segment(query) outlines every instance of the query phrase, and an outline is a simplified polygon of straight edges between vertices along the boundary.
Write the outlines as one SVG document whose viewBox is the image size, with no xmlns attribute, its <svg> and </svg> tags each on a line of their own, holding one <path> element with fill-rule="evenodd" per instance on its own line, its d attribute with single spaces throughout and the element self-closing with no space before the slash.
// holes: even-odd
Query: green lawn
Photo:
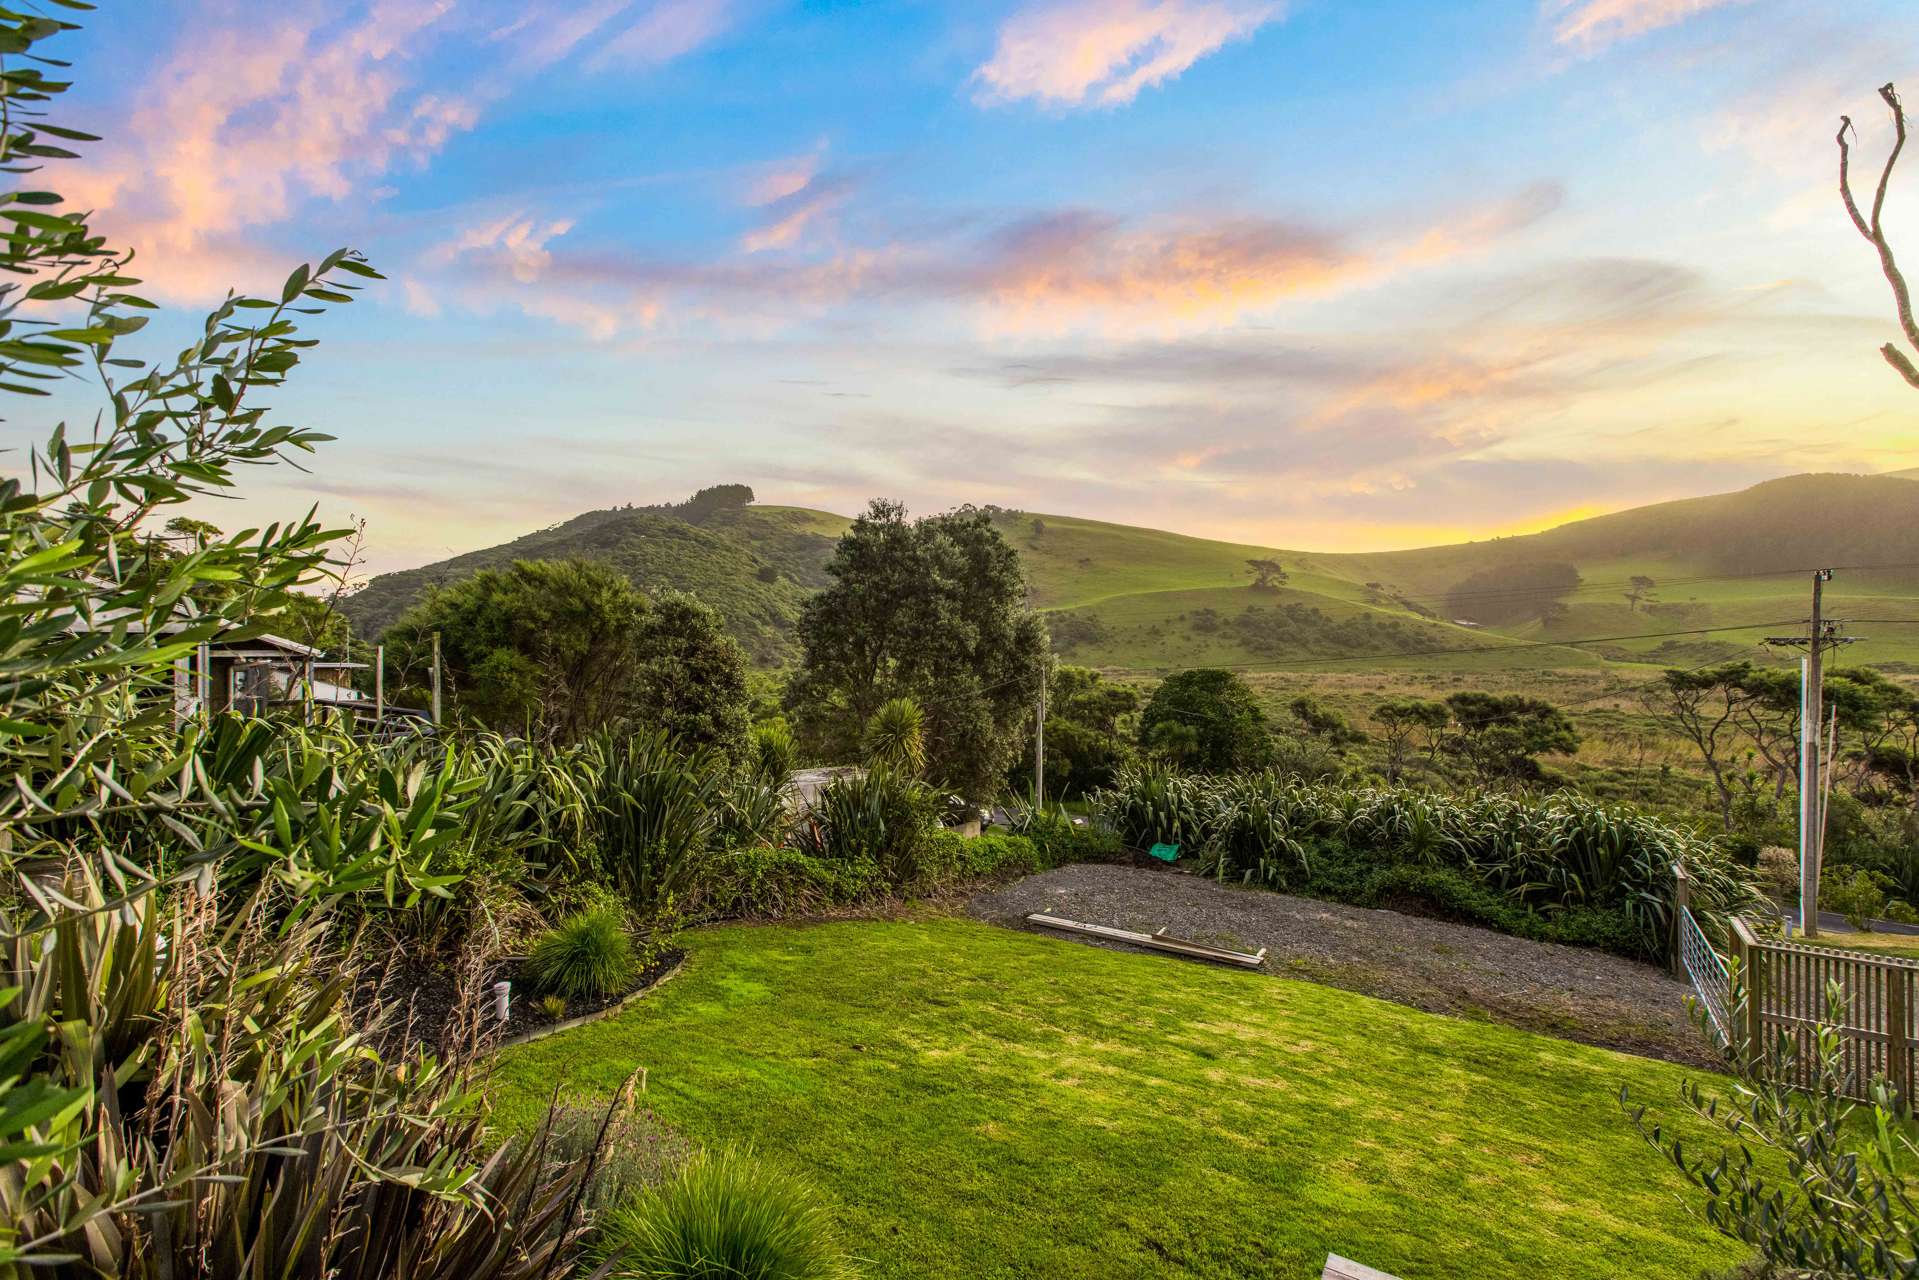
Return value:
<svg viewBox="0 0 1919 1280">
<path fill-rule="evenodd" d="M 1791 940 L 1805 945 L 1866 952 L 1907 959 L 1919 959 L 1919 935 L 1871 932 L 1835 931 L 1823 928 L 1818 937 L 1810 938 L 1795 934 Z"/>
<path fill-rule="evenodd" d="M 743 1141 L 820 1187 L 870 1276 L 1314 1276 L 1330 1250 L 1415 1280 L 1502 1275 L 1688 1277 L 1738 1257 L 1683 1208 L 1680 1182 L 1635 1135 L 1613 1101 L 1620 1084 L 1665 1103 L 1683 1074 L 1675 1067 L 1492 1025 L 1437 1017 L 1330 988 L 940 919 L 789 927 L 727 927 L 692 933 L 685 972 L 622 1015 L 503 1055 L 495 1082 L 503 1124 L 529 1124 L 557 1084 L 573 1095 L 610 1093 L 636 1065 L 649 1068 L 651 1105 L 699 1141 Z"/>
</svg>

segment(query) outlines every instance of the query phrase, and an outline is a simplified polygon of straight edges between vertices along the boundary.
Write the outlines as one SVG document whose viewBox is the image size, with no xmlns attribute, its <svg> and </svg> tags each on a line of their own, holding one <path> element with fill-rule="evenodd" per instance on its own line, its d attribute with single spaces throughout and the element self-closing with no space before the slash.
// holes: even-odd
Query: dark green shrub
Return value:
<svg viewBox="0 0 1919 1280">
<path fill-rule="evenodd" d="M 1822 910 L 1839 912 L 1854 930 L 1868 931 L 1873 921 L 1885 916 L 1889 900 L 1888 891 L 1895 887 L 1890 878 L 1880 872 L 1854 868 L 1847 874 L 1828 875 L 1820 885 L 1819 905 Z"/>
<path fill-rule="evenodd" d="M 581 761 L 596 777 L 594 812 L 600 853 L 607 875 L 639 912 L 651 912 L 686 890 L 689 860 L 707 845 L 718 823 L 726 777 L 721 756 L 707 748 L 684 752 L 661 731 L 622 736 L 604 735 L 590 741 Z"/>
<path fill-rule="evenodd" d="M 873 862 L 895 884 L 908 884 L 917 877 L 920 849 L 934 828 L 931 796 L 914 780 L 885 769 L 875 769 L 862 774 L 850 774 L 829 783 L 796 822 L 791 842 L 802 852 L 826 862 Z"/>
<path fill-rule="evenodd" d="M 939 831 L 930 836 L 922 852 L 922 879 L 929 886 L 1013 874 L 1026 874 L 1043 869 L 1040 851 L 1031 840 L 1021 836 L 990 832 L 968 839 L 952 831 Z"/>
<path fill-rule="evenodd" d="M 1526 936 L 1541 936 L 1539 923 L 1584 910 L 1602 913 L 1573 932 L 1633 955 L 1658 955 L 1669 934 L 1677 863 L 1683 861 L 1691 878 L 1691 910 L 1710 933 L 1723 928 L 1727 916 L 1761 902 L 1753 876 L 1712 843 L 1639 810 L 1559 794 L 1543 798 L 1493 794 L 1463 797 L 1404 787 L 1361 787 L 1315 783 L 1264 772 L 1211 780 L 1152 767 L 1122 771 L 1115 786 L 1094 796 L 1095 809 L 1120 837 L 1136 847 L 1155 841 L 1178 843 L 1200 854 L 1207 869 L 1222 878 L 1277 887 L 1305 884 L 1307 893 L 1372 906 L 1389 887 L 1379 873 L 1394 868 L 1450 872 L 1430 881 L 1435 908 Z M 1402 875 L 1397 879 L 1408 892 L 1419 878 Z M 1459 896 L 1462 885 L 1475 889 L 1471 904 Z"/>
<path fill-rule="evenodd" d="M 1160 842 L 1196 849 L 1206 840 L 1214 810 L 1208 782 L 1162 764 L 1145 763 L 1119 770 L 1113 787 L 1094 794 L 1094 804 L 1103 819 L 1123 842 L 1141 849 Z"/>
<path fill-rule="evenodd" d="M 1037 869 L 1044 870 L 1073 863 L 1122 861 L 1127 855 L 1126 843 L 1104 824 L 1082 821 L 1078 826 L 1066 811 L 1057 807 L 1039 810 L 1028 807 L 1015 807 L 1011 832 L 1030 840 L 1036 849 Z"/>
<path fill-rule="evenodd" d="M 623 919 L 616 911 L 601 909 L 577 913 L 540 937 L 533 946 L 524 969 L 537 990 L 571 999 L 601 999 L 623 992 L 637 974 L 633 947 Z"/>
<path fill-rule="evenodd" d="M 1224 878 L 1232 870 L 1242 882 L 1283 888 L 1307 874 L 1311 863 L 1285 787 L 1273 786 L 1273 774 L 1235 775 L 1223 783 L 1216 794 L 1218 809 L 1202 853 L 1202 868 Z"/>
<path fill-rule="evenodd" d="M 701 857 L 695 877 L 698 895 L 692 909 L 702 919 L 755 918 L 777 919 L 814 913 L 834 905 L 853 901 L 885 890 L 885 878 L 876 864 L 865 860 L 825 861 L 788 846 L 751 846 L 708 853 Z"/>
<path fill-rule="evenodd" d="M 790 790 L 783 784 L 772 784 L 750 773 L 733 780 L 722 792 L 713 839 L 721 847 L 773 846 L 783 843 L 791 826 Z"/>
<path fill-rule="evenodd" d="M 676 1176 L 608 1214 L 602 1224 L 601 1247 L 612 1266 L 611 1275 L 639 1280 L 836 1280 L 854 1273 L 814 1195 L 802 1183 L 735 1150 L 701 1154 L 688 1161 Z"/>
<path fill-rule="evenodd" d="M 781 788 L 785 787 L 798 762 L 798 744 L 790 725 L 781 717 L 757 724 L 750 734 L 747 752 L 747 767 L 752 775 L 766 785 Z"/>
</svg>

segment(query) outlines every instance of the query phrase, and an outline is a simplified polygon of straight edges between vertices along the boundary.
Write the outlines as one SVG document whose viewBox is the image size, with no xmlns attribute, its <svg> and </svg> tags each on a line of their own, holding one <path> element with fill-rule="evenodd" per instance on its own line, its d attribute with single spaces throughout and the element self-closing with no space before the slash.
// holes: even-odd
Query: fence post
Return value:
<svg viewBox="0 0 1919 1280">
<path fill-rule="evenodd" d="M 1738 1018 L 1740 1025 L 1736 1033 L 1742 1059 L 1755 1074 L 1763 1065 L 1763 1019 L 1761 1009 L 1763 951 L 1756 944 L 1757 940 L 1741 918 L 1733 917 L 1730 922 L 1734 955 L 1738 963 L 1738 971 L 1743 999 L 1743 1011 Z"/>
<path fill-rule="evenodd" d="M 1910 969 L 1895 969 L 1888 975 L 1891 980 L 1887 985 L 1887 1076 L 1892 1087 L 1902 1099 L 1910 1096 L 1911 1055 L 1909 1045 L 1909 1014 L 1914 971 Z"/>
<path fill-rule="evenodd" d="M 1673 975 L 1683 980 L 1686 976 L 1684 955 L 1685 917 L 1690 901 L 1690 890 L 1689 879 L 1682 862 L 1675 862 L 1673 866 L 1674 882 L 1674 894 L 1670 937 L 1670 962 Z"/>
</svg>

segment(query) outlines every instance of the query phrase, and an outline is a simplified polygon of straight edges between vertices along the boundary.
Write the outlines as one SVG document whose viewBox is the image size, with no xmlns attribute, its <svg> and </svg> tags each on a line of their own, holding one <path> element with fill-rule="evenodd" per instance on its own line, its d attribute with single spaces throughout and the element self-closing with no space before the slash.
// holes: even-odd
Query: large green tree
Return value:
<svg viewBox="0 0 1919 1280">
<path fill-rule="evenodd" d="M 719 611 L 684 593 L 664 593 L 643 613 L 634 644 L 635 665 L 629 687 L 629 715 L 641 725 L 661 727 L 685 744 L 713 746 L 737 759 L 745 746 L 750 725 L 747 662 L 743 650 L 728 633 Z"/>
<path fill-rule="evenodd" d="M 736 751 L 746 737 L 748 700 L 744 657 L 712 609 L 679 595 L 652 604 L 626 577 L 608 566 L 584 560 L 531 561 L 477 573 L 429 595 L 386 634 L 403 696 L 418 696 L 428 677 L 433 632 L 441 634 L 444 694 L 453 710 L 491 728 L 555 742 L 572 742 L 600 727 L 623 721 L 662 729 L 686 742 Z"/>
<path fill-rule="evenodd" d="M 795 719 L 813 752 L 837 759 L 857 759 L 862 730 L 883 704 L 893 697 L 910 696 L 923 708 L 927 777 L 973 798 L 991 795 L 1024 740 L 1050 651 L 1045 629 L 1028 604 L 1017 555 L 982 511 L 970 508 L 911 521 L 900 503 L 876 499 L 843 536 L 827 569 L 833 583 L 807 602 L 799 627 L 803 659 L 788 691 Z"/>
<path fill-rule="evenodd" d="M 1210 773 L 1261 767 L 1271 757 L 1271 734 L 1265 717 L 1246 681 L 1227 669 L 1187 669 L 1168 678 L 1157 687 L 1139 719 L 1140 746 L 1174 756 L 1181 764 Z"/>
<path fill-rule="evenodd" d="M 1541 776 L 1537 756 L 1548 753 L 1571 754 L 1578 750 L 1580 738 L 1570 719 L 1558 708 L 1542 700 L 1521 695 L 1500 695 L 1468 690 L 1445 699 L 1456 727 L 1447 744 L 1483 784 L 1533 780 Z"/>
</svg>

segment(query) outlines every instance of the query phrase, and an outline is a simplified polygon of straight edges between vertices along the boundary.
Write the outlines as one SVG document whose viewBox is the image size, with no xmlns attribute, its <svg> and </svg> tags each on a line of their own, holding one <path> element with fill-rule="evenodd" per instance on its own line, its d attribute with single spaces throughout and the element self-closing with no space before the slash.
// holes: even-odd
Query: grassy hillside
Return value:
<svg viewBox="0 0 1919 1280">
<path fill-rule="evenodd" d="M 995 521 L 1023 558 L 1035 606 L 1046 611 L 1058 650 L 1072 662 L 1145 672 L 1208 664 L 1329 671 L 1375 668 L 1469 672 L 1521 668 L 1596 668 L 1615 663 L 1690 665 L 1750 653 L 1767 631 L 1792 631 L 1806 615 L 1810 567 L 1837 567 L 1826 594 L 1831 615 L 1859 620 L 1849 662 L 1919 664 L 1919 483 L 1893 476 L 1806 475 L 1770 482 L 1737 493 L 1658 504 L 1569 524 L 1540 534 L 1397 552 L 1341 554 L 1272 549 L 1059 515 L 1004 512 Z M 807 509 L 695 501 L 675 506 L 594 511 L 503 545 L 373 581 L 348 607 L 364 634 L 378 633 L 430 587 L 513 559 L 578 555 L 615 563 L 644 588 L 687 590 L 719 608 L 757 661 L 773 666 L 792 657 L 791 630 L 805 596 L 825 582 L 823 567 L 847 518 Z M 1278 559 L 1288 575 L 1277 587 L 1254 587 L 1247 560 Z"/>
<path fill-rule="evenodd" d="M 1054 516 L 1008 515 L 1001 523 L 1028 563 L 1036 605 L 1049 611 L 1056 643 L 1073 661 L 1142 670 L 1211 663 L 1338 669 L 1365 664 L 1326 661 L 1339 654 L 1368 655 L 1371 665 L 1478 671 L 1512 666 L 1579 667 L 1614 662 L 1692 665 L 1736 655 L 1765 656 L 1754 648 L 1760 635 L 1799 627 L 1808 605 L 1807 568 L 1839 567 L 1826 595 L 1832 615 L 1860 619 L 1848 661 L 1901 664 L 1919 661 L 1919 592 L 1919 486 L 1900 476 L 1806 475 L 1762 484 L 1738 493 L 1660 504 L 1573 523 L 1535 535 L 1389 553 L 1333 554 L 1259 548 Z M 1289 577 L 1277 592 L 1253 589 L 1246 560 L 1278 558 Z M 1753 630 L 1670 635 L 1734 626 Z M 1431 649 L 1472 649 L 1474 653 L 1432 654 Z"/>
<path fill-rule="evenodd" d="M 672 506 L 597 510 L 505 543 L 416 569 L 377 576 L 347 601 L 346 610 L 362 634 L 379 635 L 427 592 L 485 569 L 525 559 L 580 557 L 610 563 L 648 592 L 675 590 L 693 594 L 721 611 L 734 635 L 758 664 L 776 665 L 792 657 L 791 632 L 804 598 L 826 582 L 823 568 L 848 520 L 826 513 L 791 507 L 727 504 L 704 506 L 691 502 Z"/>
</svg>

